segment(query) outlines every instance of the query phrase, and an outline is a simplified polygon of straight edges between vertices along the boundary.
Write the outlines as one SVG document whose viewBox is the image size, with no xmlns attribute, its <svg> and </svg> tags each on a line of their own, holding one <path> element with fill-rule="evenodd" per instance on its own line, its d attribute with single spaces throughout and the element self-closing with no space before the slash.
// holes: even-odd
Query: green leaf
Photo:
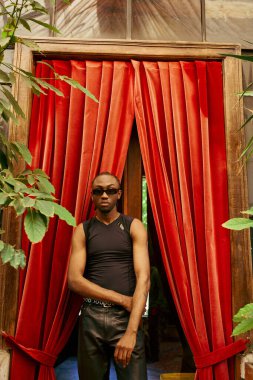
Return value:
<svg viewBox="0 0 253 380">
<path fill-rule="evenodd" d="M 29 207 L 33 207 L 35 203 L 35 199 L 34 198 L 30 198 L 29 196 L 23 198 L 23 203 L 24 207 L 28 208 Z"/>
<path fill-rule="evenodd" d="M 37 19 L 29 18 L 27 17 L 26 19 L 36 23 L 48 29 L 57 33 L 60 33 L 60 31 L 55 27 L 47 23 L 41 21 Z"/>
<path fill-rule="evenodd" d="M 40 52 L 41 50 L 40 46 L 34 41 L 33 40 L 29 40 L 25 38 L 18 37 L 16 42 L 18 42 L 30 48 L 35 51 Z"/>
<path fill-rule="evenodd" d="M 241 308 L 239 310 L 233 317 L 233 321 L 236 322 L 240 322 L 245 319 L 250 317 L 251 319 L 253 316 L 253 303 L 248 303 L 250 304 L 247 304 Z"/>
<path fill-rule="evenodd" d="M 24 194 L 28 194 L 30 197 L 34 197 L 38 199 L 51 200 L 51 201 L 57 199 L 54 196 L 48 193 L 44 193 L 36 190 L 37 189 L 32 188 L 30 189 L 28 188 L 23 191 L 22 190 L 20 191 Z"/>
<path fill-rule="evenodd" d="M 45 61 L 37 61 L 37 64 L 42 64 L 50 68 L 51 68 L 51 69 L 54 73 L 55 71 L 54 67 L 47 62 Z"/>
<path fill-rule="evenodd" d="M 36 82 L 40 84 L 43 88 L 46 88 L 51 90 L 59 96 L 64 97 L 64 96 L 63 92 L 59 90 L 59 89 L 47 82 L 38 78 L 35 78 Z"/>
<path fill-rule="evenodd" d="M 7 75 L 9 75 L 9 80 L 11 84 L 14 84 L 15 82 L 15 74 L 12 72 L 11 72 Z"/>
<path fill-rule="evenodd" d="M 37 168 L 33 170 L 33 174 L 39 175 L 45 177 L 45 178 L 49 178 L 49 176 L 42 170 L 38 168 Z"/>
<path fill-rule="evenodd" d="M 253 116 L 253 113 L 252 115 L 247 118 L 249 119 L 246 119 L 246 120 L 239 129 L 240 130 L 245 127 L 248 123 L 249 122 L 252 120 Z"/>
<path fill-rule="evenodd" d="M 0 251 L 2 251 L 4 247 L 4 243 L 1 239 L 0 241 Z"/>
<path fill-rule="evenodd" d="M 0 151 L 0 163 L 1 169 L 8 168 L 8 162 L 6 154 L 1 150 Z"/>
<path fill-rule="evenodd" d="M 35 10 L 43 13 L 48 14 L 48 13 L 47 9 L 38 2 L 36 1 L 32 1 L 31 3 L 33 10 Z"/>
<path fill-rule="evenodd" d="M 46 178 L 50 178 L 49 177 L 43 170 L 39 169 L 34 169 L 33 172 L 33 174 L 39 175 Z"/>
<path fill-rule="evenodd" d="M 46 216 L 41 214 L 37 211 L 30 209 L 27 213 L 25 217 L 24 223 L 25 231 L 28 237 L 31 242 L 36 243 L 42 240 L 47 230 L 48 221 L 47 220 Z"/>
<path fill-rule="evenodd" d="M 238 93 L 238 95 L 239 95 L 246 96 L 244 97 L 251 96 L 249 97 L 253 96 L 253 91 L 245 91 L 241 93 Z"/>
<path fill-rule="evenodd" d="M 13 255 L 10 261 L 10 265 L 16 269 L 20 268 L 19 267 L 23 269 L 25 267 L 26 263 L 26 258 L 23 250 L 15 250 Z"/>
<path fill-rule="evenodd" d="M 12 112 L 6 108 L 5 107 L 1 114 L 5 121 L 8 122 L 10 118 L 11 120 L 12 118 L 13 123 L 17 125 L 19 124 L 19 122 L 17 118 L 16 117 L 13 112 Z"/>
<path fill-rule="evenodd" d="M 6 83 L 7 82 L 8 84 L 9 80 L 9 77 L 7 73 L 0 69 L 0 80 Z"/>
<path fill-rule="evenodd" d="M 3 264 L 4 264 L 10 261 L 12 258 L 14 254 L 14 248 L 10 245 L 5 243 L 3 248 L 0 254 Z"/>
<path fill-rule="evenodd" d="M 11 146 L 14 146 L 18 152 L 26 162 L 30 165 L 31 165 L 32 161 L 32 156 L 28 148 L 25 144 L 18 142 L 13 142 L 12 141 Z"/>
<path fill-rule="evenodd" d="M 24 190 L 28 187 L 22 182 L 17 180 L 13 180 L 15 181 L 14 190 L 14 192 L 18 193 L 19 192 L 22 190 Z"/>
<path fill-rule="evenodd" d="M 38 185 L 39 190 L 44 193 L 50 193 L 48 194 L 55 193 L 55 189 L 51 182 L 46 178 L 42 176 L 38 176 L 38 181 L 39 181 L 37 185 Z"/>
<path fill-rule="evenodd" d="M 54 203 L 50 201 L 42 200 L 36 200 L 35 205 L 34 204 L 35 209 L 39 210 L 41 214 L 42 214 L 48 217 L 53 217 L 54 213 Z"/>
<path fill-rule="evenodd" d="M 31 87 L 33 92 L 37 95 L 39 96 L 41 94 L 47 95 L 47 93 L 43 90 L 42 89 L 35 81 L 31 76 L 29 77 L 25 76 L 22 78 L 24 78 L 28 85 L 29 82 L 29 87 Z"/>
<path fill-rule="evenodd" d="M 231 219 L 222 224 L 222 226 L 228 229 L 237 230 L 241 230 L 246 228 L 253 227 L 253 220 L 251 220 L 247 218 L 235 218 Z"/>
<path fill-rule="evenodd" d="M 26 118 L 24 113 L 22 109 L 20 107 L 18 103 L 11 93 L 11 92 L 6 89 L 7 88 L 2 87 L 2 90 L 7 99 L 9 100 L 15 112 L 23 118 L 25 119 Z"/>
<path fill-rule="evenodd" d="M 9 199 L 9 195 L 5 193 L 2 193 L 1 191 L 0 196 L 0 205 L 5 205 Z"/>
<path fill-rule="evenodd" d="M 239 158 L 240 160 L 246 153 L 247 155 L 247 153 L 253 144 L 253 136 L 252 136 L 249 141 L 248 143 L 241 154 Z"/>
<path fill-rule="evenodd" d="M 34 176 L 33 175 L 29 175 L 27 176 L 27 180 L 29 184 L 29 185 L 33 186 L 35 183 L 36 182 Z"/>
<path fill-rule="evenodd" d="M 26 29 L 31 32 L 31 30 L 30 26 L 27 21 L 23 18 L 20 18 L 20 22 L 22 26 Z"/>
<path fill-rule="evenodd" d="M 221 54 L 219 55 L 230 57 L 234 57 L 234 58 L 248 61 L 253 62 L 253 56 L 242 55 L 226 54 Z"/>
<path fill-rule="evenodd" d="M 25 210 L 25 208 L 21 198 L 18 197 L 12 201 L 9 205 L 10 206 L 14 207 L 15 210 L 17 215 L 19 216 L 23 214 Z"/>
<path fill-rule="evenodd" d="M 243 214 L 253 215 L 253 208 L 248 209 L 250 210 L 241 211 L 242 215 Z"/>
<path fill-rule="evenodd" d="M 59 78 L 73 87 L 78 89 L 84 93 L 93 100 L 98 103 L 99 102 L 97 98 L 88 90 L 84 87 L 78 82 L 73 79 L 69 78 L 65 76 L 59 76 Z"/>
<path fill-rule="evenodd" d="M 253 327 L 253 318 L 251 319 L 246 319 L 239 323 L 233 330 L 232 335 L 234 336 L 239 335 L 246 332 L 250 331 Z"/>
<path fill-rule="evenodd" d="M 72 215 L 67 209 L 60 205 L 56 203 L 54 203 L 54 210 L 55 214 L 59 216 L 60 219 L 65 221 L 68 224 L 72 226 L 76 226 L 76 221 L 74 217 Z"/>
</svg>

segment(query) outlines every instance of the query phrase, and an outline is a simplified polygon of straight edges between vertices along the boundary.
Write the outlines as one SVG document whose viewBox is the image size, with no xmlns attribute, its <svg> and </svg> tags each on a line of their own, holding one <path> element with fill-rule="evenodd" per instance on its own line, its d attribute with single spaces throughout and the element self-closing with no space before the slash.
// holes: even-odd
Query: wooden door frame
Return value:
<svg viewBox="0 0 253 380">
<path fill-rule="evenodd" d="M 118 40 L 84 40 L 52 38 L 34 38 L 35 42 L 39 45 L 43 55 L 29 47 L 19 44 L 15 46 L 14 64 L 20 68 L 29 71 L 33 71 L 35 61 L 46 58 L 51 59 L 80 59 L 111 60 L 128 60 L 132 59 L 141 60 L 217 60 L 223 61 L 224 93 L 224 104 L 228 178 L 229 204 L 230 217 L 238 216 L 242 210 L 248 207 L 247 181 L 245 168 L 238 174 L 240 165 L 236 160 L 244 144 L 244 138 L 243 131 L 237 132 L 243 120 L 242 105 L 238 100 L 237 94 L 241 91 L 242 82 L 241 61 L 221 54 L 240 54 L 240 45 L 231 44 L 179 42 L 132 41 Z M 239 307 L 252 300 L 252 278 L 249 231 L 231 232 L 231 255 L 233 314 Z M 26 121 L 20 119 L 20 126 L 10 125 L 10 139 L 27 143 L 28 139 L 32 97 L 31 91 L 19 75 L 14 88 L 14 94 L 26 116 Z M 6 329 L 10 334 L 14 334 L 17 302 L 13 308 L 13 296 L 10 302 L 7 285 L 0 291 L 0 300 L 5 306 L 1 306 L 0 322 L 2 329 Z M 11 211 L 7 211 L 4 216 L 5 239 L 14 243 L 19 247 L 21 239 L 21 219 L 15 219 Z M 18 273 L 3 265 L 0 269 L 0 280 L 13 284 L 12 289 L 17 300 L 18 288 Z"/>
</svg>

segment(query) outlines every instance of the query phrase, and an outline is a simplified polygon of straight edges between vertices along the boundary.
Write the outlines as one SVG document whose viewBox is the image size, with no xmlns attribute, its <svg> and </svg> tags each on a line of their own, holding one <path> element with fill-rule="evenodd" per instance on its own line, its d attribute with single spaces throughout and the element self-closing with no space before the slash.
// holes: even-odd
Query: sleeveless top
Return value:
<svg viewBox="0 0 253 380">
<path fill-rule="evenodd" d="M 121 214 L 118 218 L 108 225 L 105 224 L 94 217 L 89 220 L 84 222 L 83 226 L 86 238 L 86 245 L 87 257 L 84 275 L 87 279 L 94 283 L 107 289 L 113 290 L 125 295 L 132 296 L 134 292 L 136 284 L 136 280 L 133 263 L 133 251 L 132 240 L 130 234 L 130 226 L 134 218 Z"/>
</svg>

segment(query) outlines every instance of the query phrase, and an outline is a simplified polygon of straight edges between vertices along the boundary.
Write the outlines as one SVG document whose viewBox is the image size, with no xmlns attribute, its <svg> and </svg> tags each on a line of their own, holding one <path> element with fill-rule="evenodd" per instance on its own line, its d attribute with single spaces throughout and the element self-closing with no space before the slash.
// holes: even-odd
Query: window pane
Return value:
<svg viewBox="0 0 253 380">
<path fill-rule="evenodd" d="M 169 0 L 132 0 L 132 39 L 153 40 L 168 40 L 177 41 L 181 40 L 194 41 L 201 41 L 201 12 L 200 1 L 192 0 Z"/>
<path fill-rule="evenodd" d="M 126 6 L 127 0 L 89 0 L 85 1 L 81 0 L 73 0 L 70 5 L 66 5 L 63 1 L 58 1 L 56 8 L 56 24 L 58 29 L 62 32 L 62 36 L 80 38 L 97 38 L 120 39 L 126 38 Z"/>
<path fill-rule="evenodd" d="M 253 42 L 253 30 L 252 26 L 253 12 L 253 0 L 205 0 L 206 18 L 206 29 L 207 41 L 214 42 L 223 42 L 240 43 L 243 47 L 247 47 L 252 49 L 252 45 L 251 45 L 245 41 Z"/>
</svg>

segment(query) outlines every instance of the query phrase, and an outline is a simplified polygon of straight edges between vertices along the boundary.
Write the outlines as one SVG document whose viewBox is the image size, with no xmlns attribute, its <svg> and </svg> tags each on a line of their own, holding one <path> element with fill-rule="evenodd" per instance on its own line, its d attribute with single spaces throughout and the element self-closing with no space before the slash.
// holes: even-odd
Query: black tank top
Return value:
<svg viewBox="0 0 253 380">
<path fill-rule="evenodd" d="M 87 261 L 84 276 L 92 282 L 107 289 L 113 290 L 125 295 L 132 296 L 135 290 L 136 280 L 133 264 L 133 255 L 132 240 L 130 234 L 130 226 L 134 218 L 121 214 L 118 218 L 108 225 L 101 222 L 95 217 L 83 223 L 83 226 L 86 238 Z"/>
</svg>

